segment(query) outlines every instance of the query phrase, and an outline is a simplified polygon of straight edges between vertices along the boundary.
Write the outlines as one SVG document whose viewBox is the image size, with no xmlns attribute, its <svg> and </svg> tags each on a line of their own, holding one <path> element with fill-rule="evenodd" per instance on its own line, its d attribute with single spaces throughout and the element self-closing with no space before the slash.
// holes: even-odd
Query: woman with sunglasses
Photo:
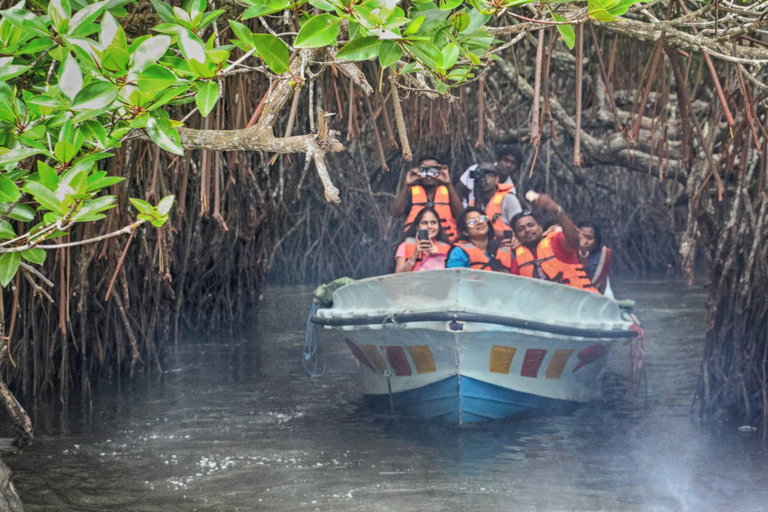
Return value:
<svg viewBox="0 0 768 512">
<path fill-rule="evenodd" d="M 419 213 L 412 224 L 406 232 L 405 239 L 397 249 L 395 273 L 415 271 L 444 269 L 446 262 L 446 257 L 451 247 L 449 240 L 445 232 L 435 209 L 431 207 L 424 207 Z"/>
<path fill-rule="evenodd" d="M 446 268 L 454 268 L 458 267 L 505 272 L 509 272 L 512 260 L 512 253 L 509 247 L 503 246 L 494 239 L 494 229 L 490 224 L 488 218 L 482 210 L 476 207 L 469 207 L 458 217 L 457 224 L 459 238 L 454 247 L 450 252 L 446 264 Z"/>
</svg>

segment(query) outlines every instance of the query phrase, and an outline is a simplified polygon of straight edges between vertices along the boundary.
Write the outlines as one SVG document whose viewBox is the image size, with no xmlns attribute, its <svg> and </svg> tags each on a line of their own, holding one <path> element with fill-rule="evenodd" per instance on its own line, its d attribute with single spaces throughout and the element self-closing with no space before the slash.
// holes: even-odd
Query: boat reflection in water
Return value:
<svg viewBox="0 0 768 512">
<path fill-rule="evenodd" d="M 464 269 L 447 269 L 435 271 L 402 273 L 375 277 L 345 285 L 334 292 L 332 307 L 318 309 L 311 321 L 325 327 L 322 336 L 338 342 L 345 342 L 359 363 L 362 389 L 367 402 L 412 415 L 458 424 L 504 418 L 531 411 L 564 413 L 596 398 L 601 374 L 610 348 L 617 341 L 637 336 L 631 316 L 614 300 L 598 294 L 555 283 L 493 272 Z"/>
</svg>

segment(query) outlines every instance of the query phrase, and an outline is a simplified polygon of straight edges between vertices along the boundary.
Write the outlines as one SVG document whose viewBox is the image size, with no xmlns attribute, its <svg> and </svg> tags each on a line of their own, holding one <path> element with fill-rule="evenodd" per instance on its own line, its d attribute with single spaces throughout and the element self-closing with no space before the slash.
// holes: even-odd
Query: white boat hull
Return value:
<svg viewBox="0 0 768 512">
<path fill-rule="evenodd" d="M 413 292 L 415 285 L 395 276 L 382 276 L 343 287 L 334 294 L 334 309 L 319 310 L 318 323 L 361 323 L 357 325 L 327 326 L 337 332 L 330 338 L 344 340 L 359 363 L 362 392 L 369 402 L 426 418 L 455 423 L 482 421 L 506 417 L 533 410 L 563 412 L 595 399 L 607 355 L 613 343 L 630 333 L 631 321 L 624 318 L 615 302 L 596 294 L 549 283 L 495 273 L 461 270 L 414 273 L 409 277 L 432 281 L 452 283 L 447 294 L 433 294 L 429 297 Z M 562 296 L 559 317 L 542 322 L 546 314 L 524 320 L 498 312 L 526 307 L 515 303 L 512 297 L 495 309 L 483 304 L 477 308 L 474 298 L 491 292 L 499 284 L 513 293 L 516 286 L 531 289 L 541 298 L 541 286 Z M 400 304 L 405 290 L 398 290 L 400 285 L 411 291 L 405 307 Z M 456 319 L 422 320 L 436 315 Z M 375 304 L 375 310 L 365 310 L 364 304 Z M 474 293 L 462 293 L 462 288 L 472 288 Z M 395 295 L 398 300 L 387 300 L 387 296 Z"/>
</svg>

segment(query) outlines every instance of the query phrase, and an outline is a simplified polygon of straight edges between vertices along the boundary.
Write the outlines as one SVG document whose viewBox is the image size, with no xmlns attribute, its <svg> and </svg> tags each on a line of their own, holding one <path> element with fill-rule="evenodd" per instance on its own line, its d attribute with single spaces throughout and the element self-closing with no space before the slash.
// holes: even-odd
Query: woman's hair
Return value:
<svg viewBox="0 0 768 512">
<path fill-rule="evenodd" d="M 593 229 L 594 233 L 595 246 L 593 248 L 590 252 L 590 255 L 600 251 L 603 245 L 602 240 L 602 236 L 600 228 L 596 224 L 592 222 L 580 222 L 577 227 L 580 229 L 585 228 L 589 228 Z"/>
<path fill-rule="evenodd" d="M 451 243 L 448 237 L 445 233 L 439 216 L 433 207 L 424 207 L 418 214 L 409 228 L 405 233 L 405 238 L 416 238 L 420 223 L 424 214 L 428 212 L 433 214 L 438 221 L 438 233 L 436 239 L 438 241 L 446 243 Z"/>
<path fill-rule="evenodd" d="M 482 215 L 487 215 L 482 209 L 474 206 L 470 206 L 463 211 L 459 216 L 457 220 L 457 226 L 458 236 L 460 240 L 469 241 L 467 221 L 467 214 L 471 212 L 476 212 Z M 488 239 L 489 243 L 494 240 L 495 233 L 492 225 L 490 219 L 488 221 Z"/>
</svg>

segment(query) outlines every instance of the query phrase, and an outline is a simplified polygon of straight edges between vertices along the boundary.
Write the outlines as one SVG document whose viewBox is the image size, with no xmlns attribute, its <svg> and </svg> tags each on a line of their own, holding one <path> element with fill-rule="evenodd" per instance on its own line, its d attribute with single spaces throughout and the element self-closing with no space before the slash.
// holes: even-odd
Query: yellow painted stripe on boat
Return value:
<svg viewBox="0 0 768 512">
<path fill-rule="evenodd" d="M 407 347 L 413 361 L 416 367 L 417 374 L 436 372 L 436 368 L 432 353 L 429 347 L 425 345 L 420 346 L 413 346 Z"/>
<path fill-rule="evenodd" d="M 569 359 L 573 352 L 571 349 L 560 349 L 555 351 L 550 362 L 545 375 L 545 379 L 559 379 Z"/>
<path fill-rule="evenodd" d="M 496 345 L 492 347 L 489 368 L 489 372 L 496 373 L 508 374 L 510 369 L 511 363 L 516 351 L 516 347 L 500 346 Z"/>
<path fill-rule="evenodd" d="M 384 373 L 387 367 L 386 363 L 378 349 L 375 345 L 360 345 L 360 348 L 365 352 L 369 359 L 376 368 L 379 373 Z"/>
</svg>

